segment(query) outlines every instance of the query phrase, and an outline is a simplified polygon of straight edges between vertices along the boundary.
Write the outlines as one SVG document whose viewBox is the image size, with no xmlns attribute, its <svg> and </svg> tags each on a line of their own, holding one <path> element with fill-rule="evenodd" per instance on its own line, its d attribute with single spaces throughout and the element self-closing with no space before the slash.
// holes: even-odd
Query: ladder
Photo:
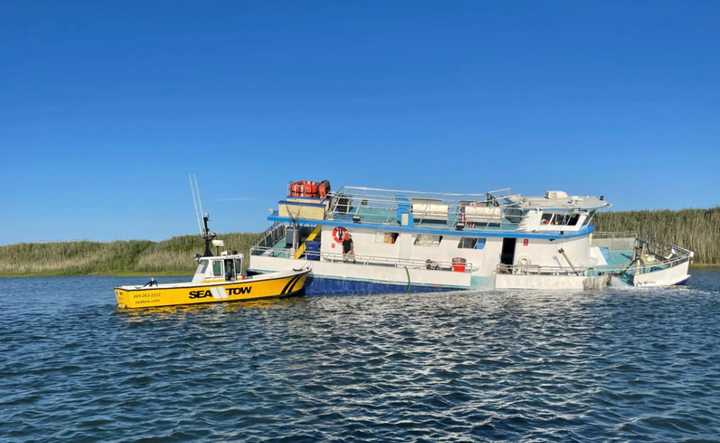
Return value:
<svg viewBox="0 0 720 443">
<path fill-rule="evenodd" d="M 314 240 L 321 231 L 321 225 L 317 225 L 311 232 L 300 247 L 298 247 L 294 254 L 293 259 L 297 259 L 301 258 L 304 253 L 305 255 L 306 247 L 306 242 Z"/>
</svg>

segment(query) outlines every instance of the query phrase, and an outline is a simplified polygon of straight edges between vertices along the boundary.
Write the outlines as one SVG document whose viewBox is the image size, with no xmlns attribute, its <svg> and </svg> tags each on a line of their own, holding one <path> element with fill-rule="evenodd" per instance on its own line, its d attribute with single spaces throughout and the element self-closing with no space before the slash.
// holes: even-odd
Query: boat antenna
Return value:
<svg viewBox="0 0 720 443">
<path fill-rule="evenodd" d="M 204 241 L 204 248 L 203 257 L 208 257 L 213 255 L 211 249 L 212 240 L 216 238 L 216 234 L 209 230 L 208 224 L 209 218 L 209 214 L 203 210 L 203 208 L 197 176 L 194 174 L 189 174 L 189 179 L 195 212 L 196 219 L 200 233 L 200 235 Z"/>
</svg>

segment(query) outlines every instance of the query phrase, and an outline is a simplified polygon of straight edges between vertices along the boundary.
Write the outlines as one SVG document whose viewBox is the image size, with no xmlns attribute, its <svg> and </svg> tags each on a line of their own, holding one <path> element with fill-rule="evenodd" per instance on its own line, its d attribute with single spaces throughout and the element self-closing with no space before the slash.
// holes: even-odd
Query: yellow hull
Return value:
<svg viewBox="0 0 720 443">
<path fill-rule="evenodd" d="M 179 285 L 162 285 L 151 287 L 119 287 L 114 289 L 118 307 L 130 309 L 138 308 L 207 303 L 228 302 L 290 296 L 299 293 L 304 287 L 309 271 L 302 271 L 276 277 L 264 276 L 229 282 L 206 282 L 190 283 Z"/>
</svg>

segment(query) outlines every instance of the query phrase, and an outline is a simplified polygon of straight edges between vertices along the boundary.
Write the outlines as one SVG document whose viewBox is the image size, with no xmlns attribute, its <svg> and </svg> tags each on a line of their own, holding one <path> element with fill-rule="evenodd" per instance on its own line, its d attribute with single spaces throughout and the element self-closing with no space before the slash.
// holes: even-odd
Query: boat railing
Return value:
<svg viewBox="0 0 720 443">
<path fill-rule="evenodd" d="M 574 267 L 574 268 L 558 266 L 546 266 L 527 264 L 514 265 L 502 264 L 498 264 L 497 271 L 500 274 L 527 275 L 558 275 L 581 276 L 587 275 L 588 268 L 582 268 Z"/>
<path fill-rule="evenodd" d="M 346 255 L 339 253 L 323 253 L 315 251 L 306 251 L 304 255 L 300 260 L 318 261 L 364 265 L 383 266 L 414 269 L 421 269 L 443 271 L 452 271 L 453 267 L 451 262 L 415 259 L 404 259 L 389 257 L 350 254 Z M 284 258 L 293 258 L 293 253 L 291 249 L 264 247 L 257 246 L 250 249 L 250 255 Z M 464 272 L 473 272 L 474 268 L 471 263 L 466 263 Z"/>
<path fill-rule="evenodd" d="M 265 246 L 255 246 L 250 248 L 250 255 L 259 256 L 263 256 L 283 258 L 292 258 L 293 256 L 292 250 L 288 248 L 277 248 Z"/>
<path fill-rule="evenodd" d="M 642 250 L 645 255 L 653 255 L 659 257 L 661 261 L 665 261 L 680 257 L 693 258 L 694 254 L 692 251 L 674 244 L 667 244 L 651 240 L 647 240 L 640 237 L 635 232 L 598 232 L 592 234 L 592 246 L 606 247 L 610 250 L 624 250 L 629 251 L 637 248 Z"/>
<path fill-rule="evenodd" d="M 503 207 L 498 204 L 495 195 L 490 193 L 478 194 L 443 194 L 369 188 L 346 187 L 332 194 L 328 214 L 328 219 L 358 223 L 369 223 L 400 227 L 403 213 L 413 218 L 413 224 L 429 228 L 478 230 L 493 229 L 516 230 L 522 218 L 513 212 L 516 208 Z M 465 208 L 477 207 L 498 208 L 498 214 L 474 215 L 466 215 Z M 504 190 L 496 191 L 500 196 Z"/>
<path fill-rule="evenodd" d="M 623 238 L 637 238 L 637 233 L 628 231 L 626 232 L 594 232 L 592 235 L 594 239 L 602 239 Z"/>
<path fill-rule="evenodd" d="M 591 241 L 592 246 L 598 246 L 596 247 L 606 248 L 611 251 L 631 251 L 635 246 L 637 239 L 636 233 L 632 232 L 596 232 L 592 234 Z"/>
<path fill-rule="evenodd" d="M 275 245 L 278 241 L 286 236 L 286 225 L 278 222 L 271 225 L 261 236 L 259 240 L 255 244 L 256 247 L 271 247 Z"/>
<path fill-rule="evenodd" d="M 501 274 L 525 275 L 588 276 L 632 274 L 637 275 L 666 269 L 683 264 L 691 260 L 693 256 L 693 252 L 675 245 L 672 250 L 672 254 L 658 260 L 649 260 L 648 257 L 641 261 L 623 266 L 602 266 L 588 267 L 548 266 L 528 264 L 509 265 L 505 264 L 499 264 L 496 271 Z"/>
</svg>

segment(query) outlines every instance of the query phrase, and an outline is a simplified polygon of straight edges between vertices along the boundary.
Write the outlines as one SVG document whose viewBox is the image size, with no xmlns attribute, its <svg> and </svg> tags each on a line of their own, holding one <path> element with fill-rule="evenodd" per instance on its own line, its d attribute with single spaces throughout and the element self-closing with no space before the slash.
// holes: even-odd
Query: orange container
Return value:
<svg viewBox="0 0 720 443">
<path fill-rule="evenodd" d="M 452 268 L 453 272 L 465 272 L 466 270 L 466 262 L 465 258 L 457 257 L 452 259 Z"/>
</svg>

